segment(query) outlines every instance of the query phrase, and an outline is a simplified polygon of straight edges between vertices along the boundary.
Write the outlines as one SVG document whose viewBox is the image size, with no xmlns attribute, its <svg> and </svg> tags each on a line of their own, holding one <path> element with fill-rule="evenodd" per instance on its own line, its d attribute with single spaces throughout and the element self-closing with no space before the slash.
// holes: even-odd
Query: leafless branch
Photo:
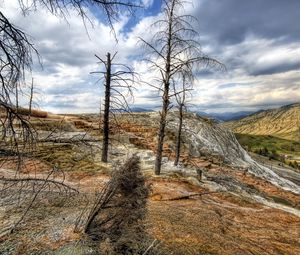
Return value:
<svg viewBox="0 0 300 255">
<path fill-rule="evenodd" d="M 162 93 L 162 104 L 161 117 L 157 143 L 155 169 L 155 173 L 159 175 L 161 170 L 161 165 L 165 132 L 167 115 L 170 108 L 171 98 L 183 93 L 177 90 L 172 92 L 172 83 L 180 78 L 182 75 L 192 83 L 195 75 L 195 71 L 201 68 L 213 68 L 224 69 L 224 65 L 218 61 L 205 55 L 201 50 L 201 46 L 198 42 L 198 34 L 193 25 L 196 20 L 192 15 L 181 14 L 187 1 L 181 0 L 163 0 L 162 11 L 163 9 L 163 18 L 155 22 L 152 27 L 157 30 L 150 42 L 140 38 L 140 42 L 148 50 L 148 61 L 156 71 L 160 74 L 158 86 L 153 84 L 151 87 L 159 87 L 161 84 L 163 88 L 158 90 Z"/>
<path fill-rule="evenodd" d="M 130 107 L 128 103 L 128 98 L 133 98 L 133 91 L 135 82 L 139 78 L 137 73 L 134 72 L 131 67 L 120 63 L 113 62 L 113 60 L 117 54 L 116 52 L 112 57 L 110 53 L 107 54 L 107 59 L 105 60 L 96 55 L 96 57 L 104 67 L 104 71 L 93 72 L 94 75 L 98 73 L 104 75 L 105 82 L 104 86 L 105 90 L 104 111 L 103 118 L 103 126 L 102 130 L 103 134 L 102 157 L 102 162 L 108 162 L 109 131 L 111 122 L 110 114 L 116 121 L 116 112 L 131 112 Z M 119 125 L 115 125 L 116 127 Z"/>
</svg>

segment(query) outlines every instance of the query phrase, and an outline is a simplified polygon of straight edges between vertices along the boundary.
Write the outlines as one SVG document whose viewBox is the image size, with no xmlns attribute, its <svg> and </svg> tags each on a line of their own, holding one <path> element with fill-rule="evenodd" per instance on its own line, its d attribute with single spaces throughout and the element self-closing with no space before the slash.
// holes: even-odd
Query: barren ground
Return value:
<svg viewBox="0 0 300 255">
<path fill-rule="evenodd" d="M 133 138 L 129 141 L 123 141 L 132 152 L 140 152 L 142 159 L 142 168 L 152 189 L 148 204 L 148 212 L 146 221 L 147 231 L 153 238 L 160 241 L 157 252 L 163 254 L 242 254 L 255 254 L 259 255 L 270 254 L 300 254 L 300 220 L 299 214 L 300 196 L 293 193 L 282 190 L 265 181 L 246 173 L 240 172 L 227 166 L 222 166 L 207 159 L 197 159 L 196 164 L 203 166 L 209 166 L 204 173 L 205 178 L 199 182 L 193 168 L 187 164 L 183 169 L 169 168 L 170 164 L 166 163 L 163 169 L 163 174 L 159 177 L 152 176 L 153 168 L 152 164 L 153 156 L 153 129 L 145 124 L 145 128 L 133 123 L 124 127 L 123 131 L 130 133 Z M 30 176 L 45 177 L 54 164 L 67 169 L 65 173 L 65 183 L 80 190 L 80 195 L 72 194 L 67 195 L 54 191 L 41 194 L 39 198 L 39 204 L 31 208 L 25 219 L 12 234 L 2 234 L 0 241 L 0 254 L 93 254 L 93 248 L 90 248 L 88 239 L 80 232 L 74 232 L 75 223 L 87 205 L 87 201 L 92 201 L 95 191 L 99 190 L 109 179 L 111 164 L 106 165 L 99 162 L 99 156 L 95 156 L 95 161 L 88 158 L 79 159 L 80 166 L 67 162 L 79 153 L 78 148 L 65 146 L 60 142 L 46 146 L 48 153 L 41 152 L 33 158 L 26 158 L 20 177 Z M 3 230 L 18 220 L 24 210 L 24 206 L 7 205 L 5 193 L 1 193 L 1 203 L 6 206 L 0 207 L 0 225 Z M 75 123 L 77 131 L 89 130 L 90 135 L 96 137 L 98 124 L 89 119 L 69 116 L 66 121 Z M 124 151 L 124 144 L 116 143 L 112 151 L 111 158 L 112 164 L 128 156 Z M 12 158 L 5 158 L 5 163 L 1 165 L 0 176 L 13 176 L 15 164 Z M 269 203 L 259 203 L 255 196 L 265 199 Z M 166 147 L 165 155 L 172 161 L 172 157 Z M 94 153 L 99 153 L 97 145 Z M 63 177 L 59 175 L 55 178 L 59 180 Z M 12 191 L 18 187 L 11 187 Z"/>
</svg>

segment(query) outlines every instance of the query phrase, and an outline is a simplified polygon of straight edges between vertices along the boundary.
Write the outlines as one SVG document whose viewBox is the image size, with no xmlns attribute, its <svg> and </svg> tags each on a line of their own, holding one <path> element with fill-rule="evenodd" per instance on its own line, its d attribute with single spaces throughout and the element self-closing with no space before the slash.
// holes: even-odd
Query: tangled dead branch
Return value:
<svg viewBox="0 0 300 255">
<path fill-rule="evenodd" d="M 56 196 L 70 198 L 70 197 L 79 193 L 77 189 L 73 188 L 65 183 L 64 184 L 65 177 L 63 172 L 55 168 L 54 168 L 47 174 L 46 178 L 17 178 L 19 177 L 12 178 L 0 177 L 0 183 L 1 187 L 0 192 L 1 205 L 18 206 L 26 206 L 21 216 L 11 227 L 10 232 L 14 231 L 18 226 L 25 218 L 31 208 L 36 204 L 41 203 L 42 199 L 38 199 L 44 195 L 49 196 L 49 194 L 55 194 Z"/>
<path fill-rule="evenodd" d="M 146 214 L 146 209 L 147 199 L 149 192 L 149 188 L 145 183 L 145 179 L 140 170 L 139 159 L 137 156 L 133 156 L 119 169 L 113 172 L 110 180 L 98 195 L 95 203 L 90 213 L 84 230 L 93 240 L 102 241 L 108 238 L 112 244 L 115 251 L 125 254 L 131 249 L 140 243 L 144 236 L 144 229 L 143 220 Z"/>
<path fill-rule="evenodd" d="M 113 32 L 116 38 L 116 34 L 114 29 L 113 22 L 119 19 L 121 13 L 127 12 L 133 15 L 134 9 L 143 7 L 141 1 L 119 0 L 33 0 L 29 3 L 24 0 L 19 0 L 20 6 L 24 13 L 33 8 L 37 9 L 42 6 L 46 8 L 49 12 L 55 15 L 62 17 L 66 19 L 69 14 L 69 10 L 75 10 L 84 22 L 89 21 L 92 25 L 92 23 L 89 17 L 90 15 L 89 10 L 92 9 L 97 12 L 101 13 L 102 15 L 107 21 Z"/>
<path fill-rule="evenodd" d="M 202 68 L 216 68 L 225 69 L 224 65 L 217 60 L 209 57 L 204 54 L 198 41 L 199 34 L 194 28 L 196 18 L 190 15 L 181 13 L 188 1 L 180 0 L 162 0 L 162 18 L 151 25 L 158 30 L 148 42 L 140 37 L 140 41 L 148 53 L 147 61 L 158 76 L 155 84 L 150 86 L 156 88 L 162 97 L 162 106 L 160 114 L 159 133 L 158 131 L 155 167 L 155 174 L 159 175 L 161 171 L 164 141 L 166 133 L 167 119 L 167 115 L 172 107 L 171 102 L 171 98 L 182 93 L 184 91 L 172 91 L 172 83 L 176 84 L 176 80 L 182 75 L 192 84 L 194 80 L 196 72 Z"/>
<path fill-rule="evenodd" d="M 0 85 L 1 89 L 0 96 L 0 107 L 1 115 L 0 122 L 1 142 L 9 140 L 12 147 L 13 146 L 16 152 L 19 152 L 19 146 L 21 139 L 23 146 L 31 144 L 34 139 L 34 130 L 31 129 L 28 121 L 23 116 L 18 113 L 18 94 L 20 90 L 20 85 L 24 79 L 26 70 L 30 70 L 32 63 L 32 53 L 34 52 L 38 55 L 36 50 L 26 34 L 15 26 L 0 12 Z"/>
<path fill-rule="evenodd" d="M 183 200 L 192 198 L 200 196 L 200 197 L 204 195 L 214 194 L 216 193 L 220 193 L 223 191 L 213 191 L 215 192 L 210 192 L 194 193 L 186 195 L 179 196 L 171 198 L 163 199 L 159 200 L 162 201 L 168 201 Z"/>
</svg>

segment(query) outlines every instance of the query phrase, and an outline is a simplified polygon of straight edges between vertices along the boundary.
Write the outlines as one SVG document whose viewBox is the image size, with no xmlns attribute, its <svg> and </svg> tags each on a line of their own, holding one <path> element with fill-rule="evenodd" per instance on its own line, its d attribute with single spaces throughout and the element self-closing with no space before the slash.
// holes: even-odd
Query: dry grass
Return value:
<svg viewBox="0 0 300 255">
<path fill-rule="evenodd" d="M 300 125 L 300 103 L 292 105 L 281 107 L 281 108 L 259 112 L 259 113 L 251 115 L 247 117 L 237 121 L 228 122 L 224 123 L 224 126 L 231 129 L 236 133 L 256 135 L 270 135 L 281 138 L 286 139 L 292 140 L 299 141 L 300 137 L 299 129 Z"/>
<path fill-rule="evenodd" d="M 46 111 L 42 111 L 37 109 L 32 109 L 30 114 L 30 112 L 28 108 L 19 107 L 21 108 L 15 109 L 13 110 L 17 112 L 21 115 L 29 116 L 29 115 L 33 117 L 40 118 L 46 118 L 48 117 L 48 113 Z M 0 108 L 0 118 L 5 117 L 5 113 L 6 114 L 3 108 Z"/>
<path fill-rule="evenodd" d="M 69 143 L 45 143 L 40 145 L 38 149 L 35 153 L 34 156 L 42 161 L 46 162 L 52 166 L 56 166 L 60 169 L 62 169 L 66 172 L 74 172 L 72 173 L 80 172 L 84 172 L 90 174 L 105 172 L 107 169 L 104 165 L 99 162 L 95 161 L 95 155 L 97 154 L 97 150 L 92 153 L 88 148 L 81 148 L 80 145 L 76 145 Z"/>
<path fill-rule="evenodd" d="M 42 131 L 53 131 L 59 132 L 63 131 L 67 132 L 76 131 L 76 129 L 73 124 L 63 119 L 41 119 L 37 118 L 31 120 L 31 123 L 34 129 Z"/>
</svg>

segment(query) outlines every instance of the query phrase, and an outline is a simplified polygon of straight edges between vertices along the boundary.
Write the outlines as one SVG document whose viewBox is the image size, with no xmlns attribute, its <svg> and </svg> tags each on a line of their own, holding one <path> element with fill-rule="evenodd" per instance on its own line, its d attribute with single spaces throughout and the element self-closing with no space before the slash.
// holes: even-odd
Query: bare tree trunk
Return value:
<svg viewBox="0 0 300 255">
<path fill-rule="evenodd" d="M 19 96 L 18 92 L 19 94 L 18 87 L 17 85 L 15 89 L 15 95 L 16 93 L 15 97 L 16 95 L 16 111 L 18 114 L 19 102 Z"/>
<path fill-rule="evenodd" d="M 113 54 L 107 53 L 105 61 L 96 55 L 96 57 L 104 67 L 104 71 L 91 72 L 94 73 L 103 75 L 105 80 L 104 85 L 105 94 L 104 99 L 104 114 L 101 113 L 101 101 L 100 104 L 100 110 L 99 127 L 102 131 L 103 141 L 102 146 L 102 150 L 101 161 L 107 163 L 108 161 L 108 151 L 110 130 L 109 130 L 111 114 L 116 122 L 115 116 L 116 118 L 115 112 L 129 112 L 130 110 L 126 97 L 123 93 L 127 91 L 128 95 L 133 97 L 132 90 L 136 78 L 136 74 L 129 66 L 119 63 L 115 63 L 114 60 L 117 54 L 118 53 Z M 101 122 L 103 123 L 101 128 Z"/>
<path fill-rule="evenodd" d="M 166 65 L 165 74 L 163 78 L 164 82 L 163 104 L 162 109 L 161 115 L 160 126 L 158 136 L 158 141 L 156 154 L 155 169 L 155 174 L 160 176 L 162 159 L 163 150 L 163 146 L 165 134 L 166 120 L 170 102 L 169 99 L 170 82 L 171 68 L 171 64 L 172 42 L 172 33 L 173 17 L 173 13 L 175 5 L 175 1 L 173 1 L 171 5 L 171 9 L 170 14 L 168 18 L 168 33 L 167 48 Z"/>
<path fill-rule="evenodd" d="M 175 152 L 175 157 L 174 166 L 176 166 L 178 165 L 180 156 L 181 142 L 182 127 L 183 121 L 183 110 L 184 104 L 180 104 L 179 107 L 179 123 L 177 136 Z"/>
<path fill-rule="evenodd" d="M 105 78 L 106 78 L 105 89 L 105 103 L 104 107 L 103 126 L 103 135 L 102 154 L 102 162 L 107 162 L 108 160 L 108 155 L 109 135 L 109 118 L 110 104 L 111 84 L 111 56 L 109 52 L 107 55 L 107 68 Z"/>
<path fill-rule="evenodd" d="M 159 80 L 160 84 L 157 85 L 149 84 L 163 94 L 162 99 L 162 108 L 160 116 L 159 130 L 157 140 L 157 145 L 155 165 L 155 174 L 159 175 L 161 171 L 161 167 L 163 151 L 163 145 L 165 134 L 165 130 L 167 123 L 167 116 L 169 109 L 170 99 L 175 96 L 170 89 L 170 85 L 177 83 L 176 81 L 180 76 L 185 75 L 189 80 L 192 83 L 194 79 L 194 68 L 202 66 L 208 67 L 221 66 L 223 65 L 216 60 L 208 57 L 202 53 L 200 45 L 198 42 L 198 34 L 193 28 L 192 21 L 196 20 L 190 15 L 181 14 L 187 1 L 183 0 L 162 0 L 162 18 L 154 23 L 152 24 L 159 30 L 152 37 L 151 41 L 148 42 L 141 38 L 140 39 L 149 51 L 149 57 L 148 59 L 151 64 L 160 74 Z M 157 59 L 153 62 L 153 56 Z"/>
<path fill-rule="evenodd" d="M 32 106 L 33 96 L 34 79 L 32 77 L 32 80 L 30 92 L 29 108 L 29 116 L 28 114 L 30 120 L 32 110 Z"/>
<path fill-rule="evenodd" d="M 166 86 L 164 93 L 163 100 L 163 105 L 161 114 L 160 125 L 158 136 L 158 140 L 157 147 L 155 165 L 155 173 L 156 175 L 160 175 L 161 170 L 161 166 L 163 150 L 163 146 L 165 134 L 166 120 L 169 104 L 169 86 Z"/>
<path fill-rule="evenodd" d="M 102 102 L 100 98 L 100 102 L 99 115 L 99 131 L 101 131 L 102 125 Z"/>
</svg>

